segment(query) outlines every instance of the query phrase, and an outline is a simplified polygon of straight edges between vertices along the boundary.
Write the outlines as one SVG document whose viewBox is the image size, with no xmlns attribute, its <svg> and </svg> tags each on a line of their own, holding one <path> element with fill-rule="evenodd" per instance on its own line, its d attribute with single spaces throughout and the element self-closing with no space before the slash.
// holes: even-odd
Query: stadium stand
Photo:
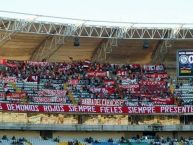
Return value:
<svg viewBox="0 0 193 145">
<path fill-rule="evenodd" d="M 19 100 L 25 102 L 41 103 L 46 104 L 44 103 L 78 104 L 82 98 L 95 99 L 124 99 L 126 100 L 123 105 L 138 106 L 150 106 L 155 104 L 162 105 L 158 103 L 166 103 L 170 105 L 174 104 L 174 97 L 169 88 L 169 75 L 167 74 L 163 65 L 146 65 L 142 66 L 137 64 L 127 65 L 105 64 L 94 63 L 89 61 L 66 63 L 31 62 L 31 61 L 26 62 L 12 61 L 5 61 L 5 64 L 1 65 L 1 76 L 2 80 L 1 85 L 1 101 L 15 101 Z M 59 96 L 55 97 L 58 92 Z M 48 92 L 51 94 L 44 94 Z"/>
<path fill-rule="evenodd" d="M 193 99 L 192 94 L 193 85 L 192 87 L 192 79 L 185 79 L 181 80 L 178 80 L 176 83 L 176 87 L 175 92 L 176 94 L 175 95 L 180 97 L 178 97 L 181 101 L 182 105 L 192 105 L 193 101 L 192 103 Z"/>
<path fill-rule="evenodd" d="M 42 104 L 61 105 L 66 104 L 87 105 L 88 101 L 92 105 L 96 105 L 96 100 L 104 99 L 107 106 L 143 106 L 166 105 L 178 105 L 175 97 L 177 96 L 171 88 L 173 84 L 170 80 L 170 76 L 166 72 L 164 65 L 144 65 L 134 64 L 128 65 L 104 64 L 88 61 L 83 61 L 68 63 L 52 63 L 44 62 L 22 61 L 3 60 L 4 63 L 1 64 L 1 81 L 0 85 L 1 97 L 1 102 L 25 104 Z M 78 117 L 78 115 L 62 114 L 18 113 L 6 112 L 8 113 L 1 112 L 1 122 L 9 122 L 22 123 L 45 124 L 76 124 L 95 125 L 99 124 L 106 125 L 117 125 L 140 124 L 153 124 L 157 123 L 170 125 L 175 124 L 180 124 L 180 119 L 178 116 L 174 117 L 165 116 L 161 117 L 157 116 L 149 116 L 145 117 L 141 116 L 134 116 L 130 118 L 126 115 L 88 115 L 81 117 L 81 121 Z M 114 104 L 109 101 L 114 100 L 122 101 L 122 103 Z"/>
<path fill-rule="evenodd" d="M 193 110 L 192 103 L 193 99 L 192 92 L 192 79 L 180 79 L 176 77 L 176 72 L 172 77 L 171 73 L 176 65 L 176 61 L 174 55 L 176 52 L 176 48 L 191 48 L 193 44 L 190 40 L 193 36 L 192 29 L 187 28 L 186 23 L 177 30 L 172 27 L 162 27 L 162 24 L 153 28 L 151 23 L 146 25 L 149 27 L 137 27 L 142 24 L 132 24 L 131 27 L 115 27 L 99 25 L 89 25 L 90 22 L 80 27 L 73 24 L 67 24 L 32 21 L 4 18 L 0 18 L 0 25 L 1 42 L 0 69 L 0 144 L 5 145 L 15 144 L 16 145 L 193 145 L 192 136 Z M 188 51 L 188 55 L 182 57 L 182 62 L 184 63 L 181 67 L 185 75 L 190 70 L 186 68 L 186 57 L 192 57 L 193 52 Z M 72 39 L 76 36 L 81 46 L 75 48 L 72 44 L 74 43 Z M 187 53 L 182 51 L 179 57 Z"/>
</svg>

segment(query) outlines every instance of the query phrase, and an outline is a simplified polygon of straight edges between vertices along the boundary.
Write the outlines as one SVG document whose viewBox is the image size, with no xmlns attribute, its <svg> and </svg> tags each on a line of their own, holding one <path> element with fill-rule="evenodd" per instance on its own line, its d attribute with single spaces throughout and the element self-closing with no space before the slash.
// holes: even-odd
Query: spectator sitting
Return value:
<svg viewBox="0 0 193 145">
<path fill-rule="evenodd" d="M 6 135 L 3 135 L 2 140 L 8 140 L 8 139 Z"/>
<path fill-rule="evenodd" d="M 113 142 L 113 140 L 114 139 L 110 138 L 109 137 L 108 142 Z"/>
</svg>

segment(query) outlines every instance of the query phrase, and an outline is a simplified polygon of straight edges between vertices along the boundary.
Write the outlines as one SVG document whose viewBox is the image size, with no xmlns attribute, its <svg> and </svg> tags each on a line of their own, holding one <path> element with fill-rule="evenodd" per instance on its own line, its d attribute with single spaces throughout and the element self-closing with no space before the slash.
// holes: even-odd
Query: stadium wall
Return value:
<svg viewBox="0 0 193 145">
<path fill-rule="evenodd" d="M 61 132 L 53 132 L 53 137 L 62 136 L 68 137 L 71 138 L 80 138 L 91 137 L 89 136 L 96 138 L 121 138 L 122 136 L 126 136 L 126 133 L 124 132 L 83 132 L 85 131 L 81 132 L 63 132 L 59 131 Z"/>
<path fill-rule="evenodd" d="M 148 135 L 152 135 L 151 134 L 157 135 L 164 138 L 169 137 L 183 137 L 187 138 L 192 136 L 193 132 L 172 132 L 136 132 L 137 131 L 129 132 L 119 132 L 113 131 L 103 132 L 91 131 L 93 132 L 85 131 L 72 132 L 70 131 L 53 131 L 52 133 L 52 137 L 58 137 L 75 138 L 86 138 L 90 137 L 97 138 L 119 138 L 123 137 L 127 138 L 131 138 L 138 135 L 141 136 L 150 134 Z M 41 132 L 39 131 L 30 131 L 12 130 L 0 130 L 0 136 L 7 135 L 5 136 L 13 137 L 11 136 L 20 137 L 34 137 L 36 138 L 41 136 Z"/>
<path fill-rule="evenodd" d="M 14 130 L 0 130 L 0 136 L 2 137 L 4 135 L 12 137 L 12 136 L 19 137 L 30 137 L 28 136 L 35 137 L 39 137 L 40 136 L 40 132 L 38 131 L 28 131 Z"/>
</svg>

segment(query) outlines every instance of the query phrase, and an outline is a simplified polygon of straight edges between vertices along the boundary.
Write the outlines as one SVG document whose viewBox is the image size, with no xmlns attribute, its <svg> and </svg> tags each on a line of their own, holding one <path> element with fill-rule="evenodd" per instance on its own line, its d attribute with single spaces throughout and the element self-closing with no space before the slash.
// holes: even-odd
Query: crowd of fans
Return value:
<svg viewBox="0 0 193 145">
<path fill-rule="evenodd" d="M 69 145 L 88 145 L 86 144 L 93 145 L 135 145 L 139 144 L 140 145 L 190 145 L 193 143 L 192 141 L 192 137 L 186 138 L 182 137 L 176 138 L 168 137 L 152 136 L 140 136 L 138 135 L 131 138 L 124 138 L 126 137 L 117 138 L 111 139 L 113 138 L 106 139 L 102 139 L 98 138 L 98 139 L 92 137 L 76 139 L 64 139 L 61 137 L 49 138 L 45 137 L 41 137 L 38 139 L 36 139 L 37 143 L 36 141 L 35 145 L 39 143 L 38 142 L 39 140 L 42 144 L 45 141 L 44 145 L 47 141 L 49 141 L 49 144 L 53 144 L 54 145 L 58 144 L 59 145 L 61 144 L 62 145 L 67 143 Z M 0 139 L 0 143 L 3 143 L 4 141 L 8 141 L 12 144 L 10 145 L 22 145 L 26 144 L 31 145 L 34 144 L 29 141 L 31 140 L 33 143 L 33 137 L 28 138 L 20 137 L 19 138 L 14 136 L 11 138 L 10 138 L 5 135 Z"/>
<path fill-rule="evenodd" d="M 29 61 L 14 61 L 6 60 L 1 65 L 0 69 L 1 87 L 2 87 L 1 94 L 4 94 L 4 99 L 0 100 L 17 100 L 21 101 L 22 97 L 26 98 L 22 100 L 37 103 L 81 103 L 81 98 L 104 99 L 121 99 L 128 100 L 127 104 L 123 105 L 132 105 L 139 106 L 143 105 L 166 104 L 170 105 L 175 103 L 173 99 L 173 91 L 169 80 L 169 76 L 166 71 L 163 65 L 147 65 L 129 64 L 125 65 L 109 64 L 102 64 L 94 62 L 85 61 L 66 63 L 33 62 Z M 42 90 L 50 90 L 50 94 L 42 93 Z M 60 93 L 51 93 L 55 90 Z M 15 94 L 20 97 L 12 97 Z M 163 99 L 170 99 L 170 101 L 166 101 Z M 158 97 L 158 101 L 154 99 Z M 33 84 L 33 87 L 28 87 Z M 22 96 L 20 92 L 24 93 Z"/>
<path fill-rule="evenodd" d="M 17 138 L 14 136 L 11 138 L 9 138 L 5 135 L 3 135 L 0 141 L 1 144 L 3 144 L 3 141 L 10 141 L 8 140 L 12 141 L 9 143 L 12 145 L 24 145 L 26 143 L 30 145 L 29 141 L 23 137 Z"/>
</svg>

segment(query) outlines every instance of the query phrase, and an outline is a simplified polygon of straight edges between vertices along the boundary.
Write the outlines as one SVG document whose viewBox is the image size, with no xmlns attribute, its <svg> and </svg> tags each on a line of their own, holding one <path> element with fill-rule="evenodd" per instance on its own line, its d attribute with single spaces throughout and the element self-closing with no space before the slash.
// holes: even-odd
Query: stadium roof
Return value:
<svg viewBox="0 0 193 145">
<path fill-rule="evenodd" d="M 14 18 L 0 17 L 0 58 L 23 60 L 31 60 L 40 61 L 44 59 L 51 61 L 69 61 L 69 58 L 73 58 L 74 60 L 89 59 L 93 58 L 95 60 L 110 61 L 116 63 L 151 63 L 152 61 L 157 62 L 162 62 L 165 58 L 166 54 L 170 53 L 174 54 L 176 49 L 183 48 L 191 48 L 193 45 L 192 39 L 193 39 L 193 23 L 143 23 L 125 22 L 97 21 L 56 17 L 29 14 L 25 13 L 20 13 L 5 11 L 0 11 L 7 14 L 14 14 Z M 80 45 L 78 48 L 73 46 L 74 38 L 76 37 L 80 39 Z M 169 60 L 174 64 L 175 60 L 175 55 L 169 56 Z M 144 43 L 147 43 L 149 49 L 143 49 Z"/>
</svg>

